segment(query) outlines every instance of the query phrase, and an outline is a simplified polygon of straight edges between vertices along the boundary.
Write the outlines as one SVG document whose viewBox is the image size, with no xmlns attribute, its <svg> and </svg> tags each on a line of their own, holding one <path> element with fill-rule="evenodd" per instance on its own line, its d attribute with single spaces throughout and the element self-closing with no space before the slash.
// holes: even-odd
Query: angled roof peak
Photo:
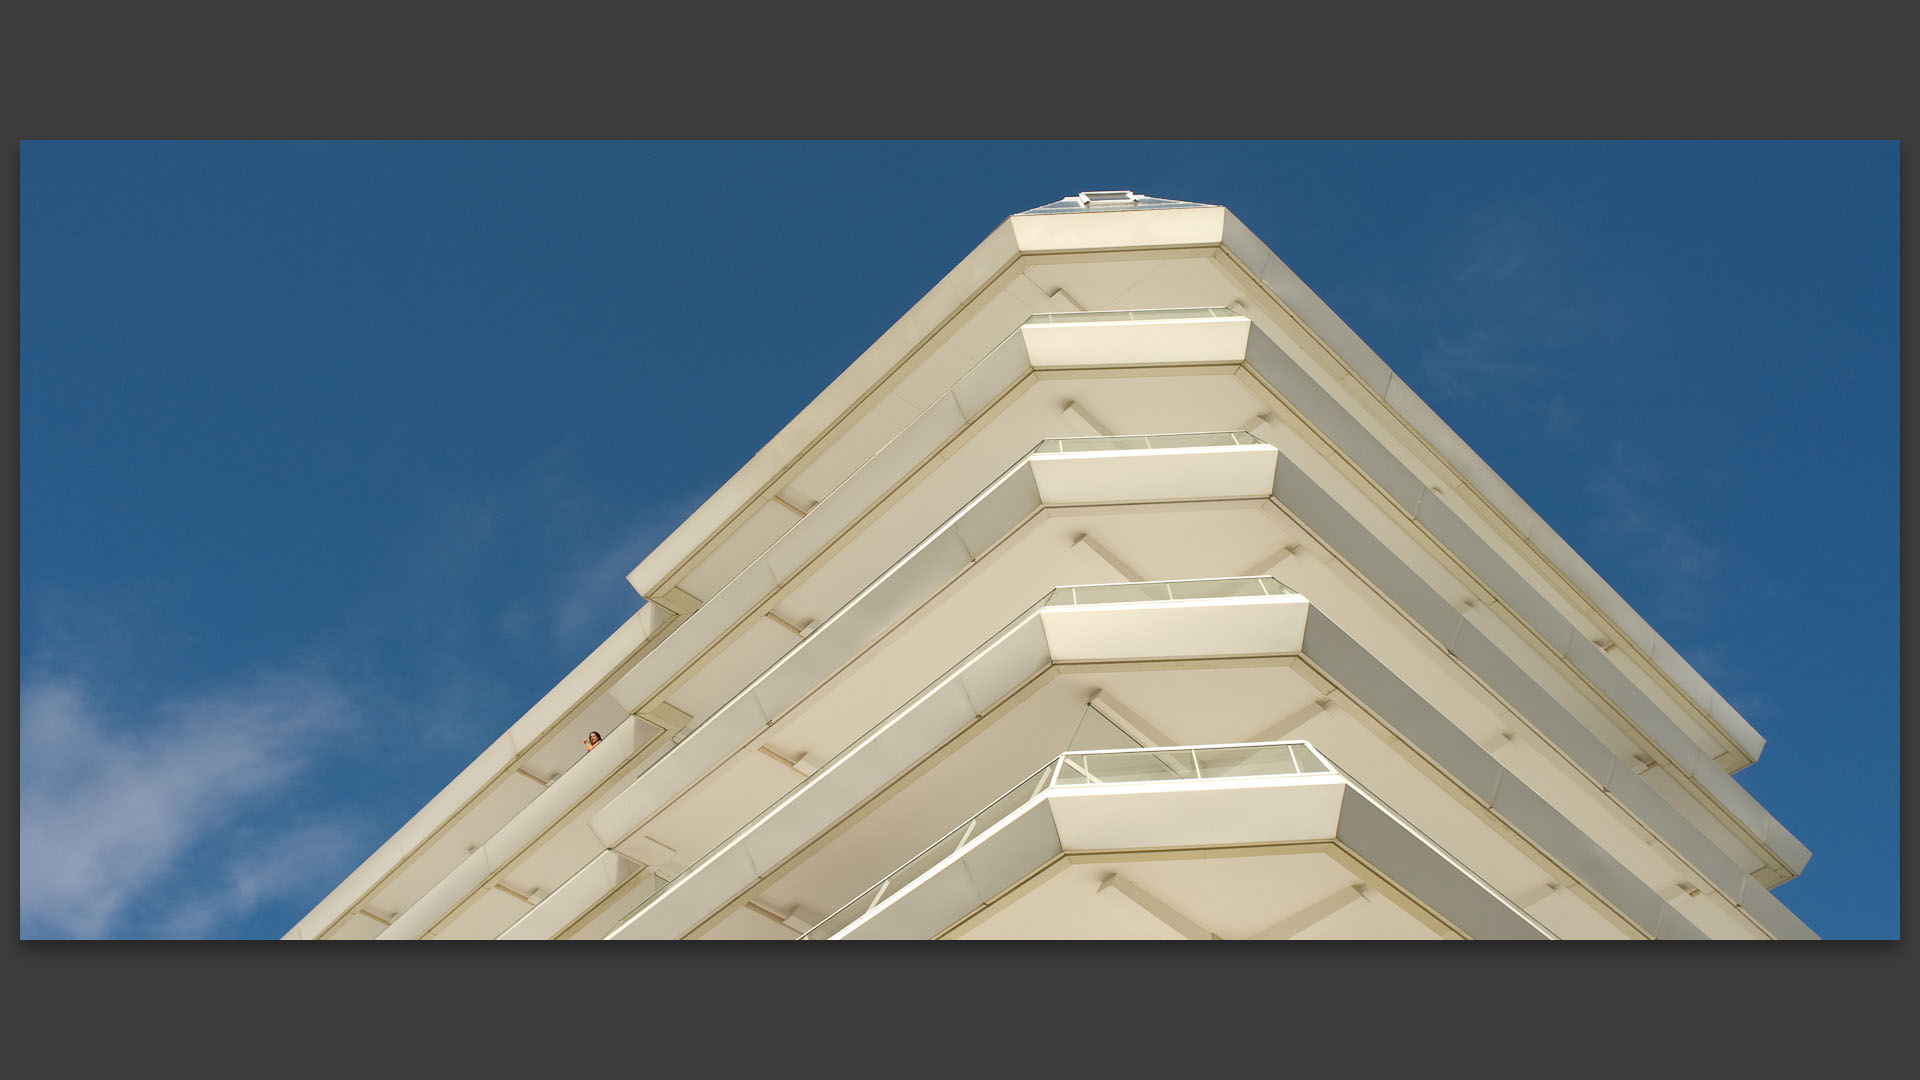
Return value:
<svg viewBox="0 0 1920 1080">
<path fill-rule="evenodd" d="M 1161 209 L 1210 206 L 1210 204 L 1168 199 L 1138 194 L 1129 190 L 1105 190 L 1101 191 L 1084 191 L 1045 205 L 1028 210 L 1013 216 L 1025 216 L 1049 214 L 1096 212 L 1120 210 Z"/>
</svg>

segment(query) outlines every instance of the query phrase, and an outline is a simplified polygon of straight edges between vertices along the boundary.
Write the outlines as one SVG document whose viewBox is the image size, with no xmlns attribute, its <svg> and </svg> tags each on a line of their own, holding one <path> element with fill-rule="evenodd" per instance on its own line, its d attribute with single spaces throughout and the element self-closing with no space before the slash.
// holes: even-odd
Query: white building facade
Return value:
<svg viewBox="0 0 1920 1080">
<path fill-rule="evenodd" d="M 1091 191 L 1007 219 L 630 573 L 642 607 L 285 935 L 292 939 L 770 939 L 1813 938 L 1769 890 L 1801 872 L 1810 853 L 1732 777 L 1759 757 L 1762 738 L 1444 425 L 1293 273 L 1223 207 Z"/>
</svg>

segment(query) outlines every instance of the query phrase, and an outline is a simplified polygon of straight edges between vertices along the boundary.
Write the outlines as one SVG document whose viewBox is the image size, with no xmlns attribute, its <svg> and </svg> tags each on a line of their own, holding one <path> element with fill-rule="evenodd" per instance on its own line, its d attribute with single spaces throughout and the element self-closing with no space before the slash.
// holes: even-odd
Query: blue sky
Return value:
<svg viewBox="0 0 1920 1080">
<path fill-rule="evenodd" d="M 1770 740 L 1740 781 L 1815 852 L 1805 874 L 1776 893 L 1826 938 L 1897 937 L 1898 156 L 1888 143 L 24 143 L 21 147 L 21 936 L 32 938 L 277 938 L 639 605 L 622 575 L 1006 216 L 1080 190 L 1115 188 L 1229 206 Z"/>
</svg>

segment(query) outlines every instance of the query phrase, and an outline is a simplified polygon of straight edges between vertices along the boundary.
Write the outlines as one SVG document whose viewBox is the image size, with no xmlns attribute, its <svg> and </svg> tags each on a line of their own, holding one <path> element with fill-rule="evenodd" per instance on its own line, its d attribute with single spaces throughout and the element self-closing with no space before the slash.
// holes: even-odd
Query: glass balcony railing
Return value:
<svg viewBox="0 0 1920 1080">
<path fill-rule="evenodd" d="M 1078 751 L 1060 754 L 980 811 L 800 936 L 798 940 L 823 940 L 831 938 L 996 824 L 1052 788 L 1093 784 L 1207 780 L 1233 778 L 1339 774 L 1334 768 L 1305 742 L 1289 742 Z"/>
<path fill-rule="evenodd" d="M 1228 578 L 1070 586 L 1053 589 L 949 669 L 934 685 L 941 683 L 1010 636 L 1041 608 L 1219 598 L 1299 595 L 1295 591 L 1272 577 L 1236 577 Z M 1054 759 L 1027 780 L 1039 782 L 1033 793 L 1015 800 L 1020 786 L 962 825 L 907 866 L 862 895 L 869 907 L 883 898 L 890 881 L 907 882 L 1047 786 L 1085 782 L 1080 780 L 1057 781 L 1064 759 Z M 1195 775 L 1210 778 L 1229 775 L 1286 775 L 1315 771 L 1332 771 L 1309 748 L 1294 754 L 1256 756 L 1242 760 L 1233 756 L 1233 748 L 1186 747 L 1178 750 L 1208 752 L 1205 774 L 1197 763 L 1192 766 Z M 678 876 L 686 877 L 704 869 L 722 853 L 801 796 L 809 784 L 803 783 L 745 824 Z M 622 921 L 640 913 L 666 886 L 664 881 L 634 904 Z M 847 754 L 856 752 L 866 743 L 863 736 L 815 774 L 824 775 Z M 1087 756 L 1116 751 L 1088 751 L 1069 754 L 1080 763 L 1074 769 L 1085 770 Z M 918 696 L 887 719 L 915 706 Z M 817 927 L 806 936 L 821 937 L 828 935 Z M 900 873 L 917 866 L 912 876 L 901 878 Z M 1148 768 L 1143 762 L 1131 767 Z M 1224 770 L 1240 768 L 1239 774 Z M 936 850 L 950 840 L 944 851 Z"/>
<path fill-rule="evenodd" d="M 1047 454 L 1132 450 L 1136 451 L 1266 445 L 1263 441 L 1244 431 L 1208 432 L 1050 438 L 1040 441 L 1031 454 Z"/>
<path fill-rule="evenodd" d="M 630 918 L 649 902 L 670 883 L 670 879 L 656 872 L 648 871 L 643 873 L 647 880 L 641 882 L 621 901 L 626 913 L 611 921 L 611 925 L 618 925 Z"/>
<path fill-rule="evenodd" d="M 1069 586 L 1053 589 L 1045 601 L 1046 606 L 1079 606 L 1256 596 L 1275 596 L 1298 595 L 1296 591 L 1270 576 L 1245 577 Z"/>
<path fill-rule="evenodd" d="M 906 886 L 978 835 L 1042 794 L 1050 785 L 1060 762 L 1056 759 L 1043 765 L 981 811 L 936 841 L 910 860 L 800 936 L 799 940 L 825 940 L 857 920 L 894 892 L 894 885 Z"/>
<path fill-rule="evenodd" d="M 1170 748 L 1117 749 L 1061 754 L 1050 786 L 1058 786 L 1324 774 L 1337 772 L 1305 742 L 1262 743 Z"/>
<path fill-rule="evenodd" d="M 1030 316 L 1025 325 L 1045 325 L 1171 321 L 1219 318 L 1245 318 L 1239 313 L 1225 307 L 1198 307 L 1190 308 L 1040 313 Z"/>
<path fill-rule="evenodd" d="M 1304 741 L 1288 740 L 1275 742 L 1069 751 L 1049 762 L 988 806 L 806 932 L 797 940 L 826 940 L 846 929 L 889 898 L 911 887 L 931 869 L 1002 820 L 1053 789 L 1090 785 L 1186 782 L 1242 778 L 1277 778 L 1324 775 L 1338 777 L 1544 936 L 1557 937 L 1529 913 L 1511 902 L 1481 876 Z"/>
<path fill-rule="evenodd" d="M 1042 608 L 1053 607 L 1234 597 L 1299 595 L 1295 591 L 1272 577 L 1237 577 L 1137 583 L 1123 583 L 1062 587 L 1051 590 L 936 680 L 937 686 L 1017 631 L 1027 620 Z M 744 825 L 694 863 L 679 876 L 684 877 L 704 869 L 724 851 L 799 797 L 808 785 L 804 782 Z M 846 755 L 857 751 L 866 743 L 863 736 L 815 774 L 824 775 Z M 627 913 L 629 919 L 645 907 L 660 890 L 656 890 Z M 1048 782 L 1058 763 L 1054 761 L 1043 768 L 1043 782 Z M 887 719 L 915 706 L 918 696 Z"/>
<path fill-rule="evenodd" d="M 666 886 L 669 879 L 654 871 L 642 870 L 639 875 L 644 879 L 632 885 L 624 901 L 627 906 L 626 914 L 615 920 L 616 924 L 630 916 Z M 568 877 L 561 885 L 550 891 L 538 902 L 545 905 L 554 895 L 561 894 L 576 881 L 596 873 L 595 861 L 587 864 Z M 541 922 L 543 914 L 537 905 L 525 918 Z M 518 920 L 499 936 L 513 937 L 522 922 Z M 632 878 L 616 882 L 612 891 L 628 885 Z M 568 923 L 579 917 L 577 913 L 566 917 Z M 594 900 L 602 898 L 597 894 Z"/>
</svg>

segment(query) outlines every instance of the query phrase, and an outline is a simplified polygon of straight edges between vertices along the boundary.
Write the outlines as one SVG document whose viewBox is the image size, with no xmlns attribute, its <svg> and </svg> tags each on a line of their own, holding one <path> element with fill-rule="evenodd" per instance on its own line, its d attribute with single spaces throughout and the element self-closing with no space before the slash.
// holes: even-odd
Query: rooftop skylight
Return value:
<svg viewBox="0 0 1920 1080">
<path fill-rule="evenodd" d="M 1024 212 L 1016 216 L 1082 212 L 1094 212 L 1199 207 L 1212 205 L 1143 195 L 1128 190 L 1082 191 L 1081 192 Z"/>
</svg>

